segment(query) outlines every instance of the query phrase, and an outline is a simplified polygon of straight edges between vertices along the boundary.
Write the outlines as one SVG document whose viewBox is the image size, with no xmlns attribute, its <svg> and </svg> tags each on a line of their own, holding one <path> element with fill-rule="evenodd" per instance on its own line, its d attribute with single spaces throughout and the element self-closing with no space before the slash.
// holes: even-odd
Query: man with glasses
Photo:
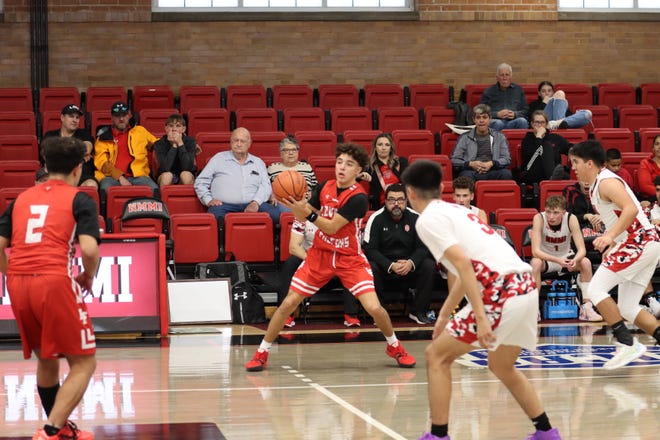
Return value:
<svg viewBox="0 0 660 440">
<path fill-rule="evenodd" d="M 531 121 L 532 125 L 532 132 L 528 132 L 523 139 L 521 144 L 522 152 L 522 168 L 520 178 L 521 183 L 531 184 L 550 179 L 557 180 L 568 179 L 569 175 L 562 164 L 561 159 L 561 154 L 567 155 L 572 144 L 560 135 L 550 132 L 548 128 L 548 118 L 543 110 L 536 110 L 532 115 Z"/>
<path fill-rule="evenodd" d="M 507 140 L 501 132 L 490 129 L 489 125 L 491 120 L 491 110 L 489 106 L 484 104 L 478 104 L 473 110 L 474 128 L 462 134 L 458 139 L 451 156 L 455 176 L 461 176 L 468 177 L 475 181 L 480 180 L 509 180 L 513 178 L 511 172 L 508 168 L 511 162 L 509 147 Z"/>
<path fill-rule="evenodd" d="M 382 303 L 385 296 L 385 287 L 393 284 L 407 292 L 413 287 L 415 291 L 409 318 L 421 325 L 435 323 L 435 313 L 430 310 L 431 294 L 434 280 L 435 266 L 430 253 L 417 235 L 415 225 L 419 215 L 408 208 L 404 187 L 400 184 L 392 184 L 385 190 L 385 206 L 371 215 L 366 225 L 363 239 L 365 253 L 370 263 L 374 277 L 374 282 L 377 293 Z"/>
</svg>

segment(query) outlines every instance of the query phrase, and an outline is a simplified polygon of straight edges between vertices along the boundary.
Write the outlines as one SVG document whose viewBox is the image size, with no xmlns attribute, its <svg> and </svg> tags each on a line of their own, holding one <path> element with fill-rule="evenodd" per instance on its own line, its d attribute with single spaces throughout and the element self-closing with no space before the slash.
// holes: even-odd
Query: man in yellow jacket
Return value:
<svg viewBox="0 0 660 440">
<path fill-rule="evenodd" d="M 149 151 L 158 139 L 146 129 L 140 125 L 130 126 L 131 113 L 128 107 L 124 102 L 118 101 L 111 106 L 111 125 L 102 127 L 98 130 L 95 145 L 95 152 L 94 163 L 96 168 L 95 177 L 100 187 L 101 197 L 105 198 L 106 191 L 110 186 L 147 185 L 153 190 L 158 190 L 158 185 L 151 179 L 148 159 Z"/>
</svg>

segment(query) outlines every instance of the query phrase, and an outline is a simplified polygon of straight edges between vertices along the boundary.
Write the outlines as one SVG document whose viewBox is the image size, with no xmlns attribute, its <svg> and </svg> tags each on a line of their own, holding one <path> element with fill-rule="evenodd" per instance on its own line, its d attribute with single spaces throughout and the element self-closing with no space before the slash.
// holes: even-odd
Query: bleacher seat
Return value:
<svg viewBox="0 0 660 440">
<path fill-rule="evenodd" d="M 114 225 L 114 218 L 121 218 L 124 208 L 125 202 L 133 198 L 142 197 L 153 197 L 153 191 L 149 186 L 143 185 L 131 185 L 129 186 L 112 186 L 107 189 L 106 200 L 105 213 L 102 213 L 106 219 L 107 226 Z"/>
<path fill-rule="evenodd" d="M 98 211 L 100 215 L 101 210 L 100 201 L 100 197 L 99 192 L 97 188 L 92 186 L 79 186 L 78 188 L 79 192 L 83 192 L 90 196 L 95 203 L 97 208 L 97 213 Z"/>
<path fill-rule="evenodd" d="M 335 108 L 331 110 L 331 130 L 337 134 L 341 134 L 348 130 L 369 130 L 373 129 L 373 121 L 371 109 L 364 107 L 346 107 L 344 108 Z"/>
<path fill-rule="evenodd" d="M 383 132 L 392 132 L 396 130 L 417 130 L 420 128 L 419 121 L 419 114 L 416 108 L 399 106 L 400 107 L 381 107 L 377 109 L 378 121 L 378 129 Z"/>
<path fill-rule="evenodd" d="M 614 128 L 614 122 L 613 111 L 609 106 L 603 105 L 578 105 L 576 106 L 570 105 L 574 112 L 582 109 L 591 111 L 592 115 L 592 123 L 580 128 L 588 133 L 592 132 L 594 128 Z"/>
<path fill-rule="evenodd" d="M 212 157 L 219 152 L 230 150 L 230 144 L 231 132 L 199 132 L 196 137 L 196 141 L 203 151 L 196 155 L 196 161 L 197 169 L 201 171 L 203 168 Z"/>
<path fill-rule="evenodd" d="M 627 128 L 633 131 L 638 130 L 641 128 L 647 128 L 658 127 L 658 113 L 656 109 L 649 105 L 621 105 L 617 107 L 618 119 L 618 128 Z"/>
<path fill-rule="evenodd" d="M 192 86 L 181 86 L 179 92 L 179 109 L 182 114 L 188 114 L 193 109 L 220 109 L 220 90 L 215 86 Z"/>
<path fill-rule="evenodd" d="M 312 156 L 334 155 L 335 153 L 337 142 L 337 138 L 334 132 L 327 130 L 319 130 L 309 131 L 295 131 L 294 136 L 301 147 L 299 157 L 303 159 Z"/>
<path fill-rule="evenodd" d="M 13 188 L 27 188 L 35 185 L 35 177 L 36 171 L 40 168 L 40 164 L 38 160 L 4 160 L 0 162 L 0 188 L 10 187 Z"/>
<path fill-rule="evenodd" d="M 272 87 L 273 103 L 273 109 L 282 110 L 292 108 L 305 108 L 313 106 L 313 90 L 307 85 L 275 85 Z"/>
<path fill-rule="evenodd" d="M 499 208 L 495 210 L 495 223 L 505 227 L 509 232 L 514 243 L 517 254 L 522 256 L 522 244 L 523 232 L 527 227 L 533 223 L 533 217 L 539 212 L 533 208 Z"/>
<path fill-rule="evenodd" d="M 424 128 L 433 132 L 434 133 L 443 133 L 452 131 L 447 127 L 446 123 L 454 124 L 456 115 L 454 110 L 444 107 L 429 106 L 424 108 Z"/>
<path fill-rule="evenodd" d="M 599 140 L 605 150 L 612 148 L 617 148 L 622 152 L 635 152 L 635 146 L 634 133 L 627 128 L 598 128 L 593 130 L 594 139 Z"/>
<path fill-rule="evenodd" d="M 442 191 L 441 196 L 442 200 L 450 203 L 454 203 L 453 194 L 453 180 L 442 181 Z M 443 178 L 444 180 L 444 175 Z"/>
<path fill-rule="evenodd" d="M 267 213 L 262 212 L 248 213 L 243 212 L 239 213 L 229 213 L 224 216 L 224 256 L 232 255 L 236 260 L 244 261 L 250 263 L 273 263 L 275 259 L 274 238 L 274 232 L 273 223 L 270 217 Z"/>
<path fill-rule="evenodd" d="M 318 107 L 309 107 L 307 108 L 285 108 L 283 111 L 283 131 L 291 134 L 299 131 L 318 130 L 326 130 L 326 116 L 324 110 Z"/>
<path fill-rule="evenodd" d="M 520 83 L 519 85 L 521 86 L 525 94 L 527 104 L 529 104 L 534 101 L 538 99 L 539 95 L 538 94 L 538 84 L 534 83 Z"/>
<path fill-rule="evenodd" d="M 7 134 L 9 135 L 0 135 L 0 161 L 9 160 L 39 160 L 39 148 L 36 136 L 34 134 L 16 135 Z"/>
<path fill-rule="evenodd" d="M 564 92 L 567 100 L 571 108 L 577 108 L 581 106 L 589 106 L 595 104 L 594 99 L 593 87 L 591 85 L 579 83 L 558 83 L 554 85 L 555 92 L 560 90 Z"/>
<path fill-rule="evenodd" d="M 52 110 L 61 111 L 63 107 L 69 104 L 75 104 L 80 106 L 81 102 L 81 98 L 79 90 L 75 87 L 43 87 L 39 89 L 39 112 L 42 113 L 45 111 Z"/>
<path fill-rule="evenodd" d="M 493 84 L 486 84 L 480 83 L 482 84 L 466 84 L 465 87 L 466 97 L 466 101 L 470 106 L 472 108 L 480 103 L 481 97 L 483 93 L 486 89 Z"/>
<path fill-rule="evenodd" d="M 343 142 L 349 143 L 355 143 L 362 146 L 366 149 L 368 153 L 371 153 L 373 141 L 381 132 L 377 130 L 348 130 L 343 132 Z"/>
<path fill-rule="evenodd" d="M 597 83 L 598 99 L 598 104 L 602 105 L 606 105 L 612 108 L 616 108 L 617 106 L 626 104 L 631 105 L 636 104 L 636 93 L 635 89 L 632 85 L 624 83 Z"/>
<path fill-rule="evenodd" d="M 170 235 L 172 239 L 174 248 L 174 260 L 176 264 L 196 264 L 202 262 L 210 262 L 215 261 L 219 258 L 218 229 L 216 219 L 211 213 L 171 213 L 170 229 L 171 229 Z"/>
<path fill-rule="evenodd" d="M 0 135 L 15 135 L 19 134 L 24 135 L 36 135 L 36 121 L 34 112 L 30 111 L 0 111 Z"/>
<path fill-rule="evenodd" d="M 575 183 L 575 180 L 542 180 L 539 184 L 539 208 L 542 212 L 545 206 L 545 202 L 548 197 L 554 195 L 562 195 L 564 188 Z"/>
<path fill-rule="evenodd" d="M 363 89 L 364 91 L 364 106 L 370 109 L 377 109 L 383 107 L 395 107 L 404 105 L 404 95 L 402 86 L 399 84 L 366 84 Z"/>
<path fill-rule="evenodd" d="M 334 155 L 330 156 L 312 156 L 308 157 L 308 162 L 311 166 L 316 176 L 318 182 L 321 182 L 332 179 L 335 179 L 335 167 L 336 159 Z"/>
<path fill-rule="evenodd" d="M 489 215 L 499 208 L 521 208 L 521 189 L 518 183 L 513 180 L 480 180 L 475 182 L 475 205 L 482 209 Z"/>
<path fill-rule="evenodd" d="M 134 86 L 132 95 L 133 99 L 133 113 L 140 113 L 145 109 L 171 109 L 175 107 L 174 102 L 174 94 L 169 85 L 147 85 L 143 86 Z"/>
<path fill-rule="evenodd" d="M 0 215 L 2 215 L 6 210 L 11 202 L 16 199 L 17 196 L 24 191 L 28 187 L 0 187 Z"/>
<path fill-rule="evenodd" d="M 359 92 L 356 86 L 349 84 L 320 84 L 318 87 L 319 103 L 319 107 L 325 110 L 329 110 L 342 107 L 357 107 L 359 104 Z"/>
<path fill-rule="evenodd" d="M 3 111 L 11 109 L 13 111 L 27 111 L 34 112 L 34 103 L 32 91 L 29 87 L 17 87 L 13 88 L 7 87 L 0 87 L 0 107 Z"/>
<path fill-rule="evenodd" d="M 568 129 L 556 130 L 555 132 L 563 137 L 571 143 L 574 144 L 587 140 L 588 136 L 584 130 L 580 128 L 574 128 L 572 129 Z"/>
<path fill-rule="evenodd" d="M 118 86 L 100 87 L 93 86 L 87 88 L 85 95 L 85 112 L 101 111 L 110 114 L 110 109 L 113 103 L 119 101 L 126 103 L 128 102 L 128 95 L 125 88 Z"/>
<path fill-rule="evenodd" d="M 427 107 L 432 106 L 446 107 L 450 99 L 450 90 L 445 84 L 410 84 L 408 87 L 409 101 L 409 105 L 419 110 L 423 110 Z"/>
<path fill-rule="evenodd" d="M 640 85 L 641 99 L 641 104 L 646 105 L 650 105 L 654 108 L 660 107 L 660 83 L 645 83 Z"/>
<path fill-rule="evenodd" d="M 195 137 L 199 132 L 215 132 L 219 131 L 226 132 L 230 132 L 230 113 L 226 108 L 192 108 L 188 110 L 188 120 L 187 131 L 188 135 Z"/>
<path fill-rule="evenodd" d="M 226 108 L 230 111 L 235 111 L 241 108 L 263 108 L 267 107 L 267 95 L 265 87 L 262 85 L 231 85 L 226 88 Z"/>
<path fill-rule="evenodd" d="M 160 193 L 161 199 L 166 205 L 171 215 L 178 214 L 185 214 L 206 213 L 207 209 L 199 200 L 194 189 L 194 185 L 177 184 L 179 185 L 165 185 L 160 188 Z"/>
<path fill-rule="evenodd" d="M 278 119 L 276 110 L 272 108 L 267 108 L 241 108 L 235 111 L 236 127 L 242 127 L 248 129 L 251 133 L 261 131 L 278 131 Z"/>
<path fill-rule="evenodd" d="M 252 143 L 249 152 L 257 157 L 272 156 L 279 154 L 279 145 L 282 139 L 286 137 L 286 133 L 279 131 L 262 131 L 260 132 L 252 132 L 251 137 Z"/>
<path fill-rule="evenodd" d="M 409 130 L 405 129 L 401 130 L 397 129 L 392 131 L 392 135 L 397 155 L 402 156 L 406 158 L 412 154 L 423 154 L 430 155 L 435 153 L 435 140 L 433 134 L 428 130 L 423 130 L 415 129 Z"/>
<path fill-rule="evenodd" d="M 451 132 L 445 132 L 441 134 L 440 139 L 441 139 L 440 144 L 440 153 L 451 157 L 453 151 L 459 136 L 458 134 L 450 131 Z"/>
<path fill-rule="evenodd" d="M 289 251 L 289 245 L 291 234 L 291 230 L 292 226 L 295 216 L 290 212 L 285 212 L 280 215 L 279 228 L 280 226 L 279 237 L 279 261 L 281 262 L 285 261 L 291 255 Z"/>
<path fill-rule="evenodd" d="M 451 161 L 447 155 L 441 154 L 412 154 L 407 157 L 410 164 L 411 164 L 419 160 L 429 160 L 437 163 L 441 166 L 443 175 L 442 180 L 446 186 L 446 182 L 453 182 L 453 167 Z"/>
<path fill-rule="evenodd" d="M 177 108 L 144 108 L 139 114 L 139 123 L 156 137 L 161 137 L 166 133 L 165 126 L 166 121 L 171 114 L 179 114 Z"/>
<path fill-rule="evenodd" d="M 633 177 L 633 188 L 632 188 L 635 192 L 639 191 L 637 176 L 640 165 L 641 160 L 649 157 L 649 152 L 621 152 L 621 161 L 622 167 L 626 169 Z"/>
<path fill-rule="evenodd" d="M 651 128 L 648 127 L 644 128 L 639 128 L 639 151 L 648 154 L 652 151 L 654 138 L 658 135 L 660 135 L 660 128 Z"/>
<path fill-rule="evenodd" d="M 111 116 L 109 109 L 104 110 L 97 110 L 90 112 L 90 124 L 89 122 L 90 131 L 93 137 L 97 136 L 98 129 L 102 126 L 111 125 L 112 121 Z"/>
<path fill-rule="evenodd" d="M 521 166 L 521 162 L 518 161 L 518 155 L 513 153 L 521 149 L 522 140 L 530 130 L 522 129 L 504 129 L 500 131 L 506 137 L 509 147 L 510 154 L 511 158 L 511 163 L 510 168 L 513 169 Z"/>
</svg>

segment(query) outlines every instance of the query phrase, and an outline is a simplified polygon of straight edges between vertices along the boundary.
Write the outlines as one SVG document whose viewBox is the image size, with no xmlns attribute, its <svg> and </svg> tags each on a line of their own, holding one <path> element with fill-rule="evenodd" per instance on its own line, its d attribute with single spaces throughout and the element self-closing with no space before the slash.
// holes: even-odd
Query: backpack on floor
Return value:
<svg viewBox="0 0 660 440">
<path fill-rule="evenodd" d="M 236 283 L 232 287 L 232 293 L 231 297 L 232 305 L 232 315 L 234 323 L 245 324 L 254 324 L 266 322 L 264 302 L 262 297 L 250 283 L 246 281 Z"/>
</svg>

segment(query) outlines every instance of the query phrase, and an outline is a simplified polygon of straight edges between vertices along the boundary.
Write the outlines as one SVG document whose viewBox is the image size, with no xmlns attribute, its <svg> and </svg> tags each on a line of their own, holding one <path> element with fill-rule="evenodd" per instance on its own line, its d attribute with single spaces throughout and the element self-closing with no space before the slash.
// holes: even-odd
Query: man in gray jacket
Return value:
<svg viewBox="0 0 660 440">
<path fill-rule="evenodd" d="M 468 177 L 474 180 L 502 180 L 513 179 L 511 172 L 508 168 L 511 162 L 511 158 L 508 143 L 504 135 L 500 132 L 489 128 L 491 118 L 489 105 L 479 104 L 473 108 L 473 115 L 475 127 L 469 131 L 462 134 L 458 139 L 451 156 L 455 177 L 462 176 Z"/>
</svg>

